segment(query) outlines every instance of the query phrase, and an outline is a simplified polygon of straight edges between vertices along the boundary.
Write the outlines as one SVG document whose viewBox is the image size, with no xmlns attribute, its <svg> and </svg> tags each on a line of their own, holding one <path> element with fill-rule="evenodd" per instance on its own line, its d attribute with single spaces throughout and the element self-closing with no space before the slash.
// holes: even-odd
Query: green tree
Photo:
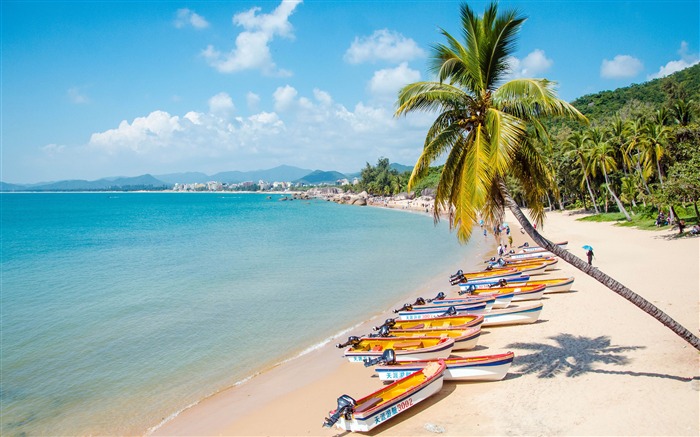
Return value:
<svg viewBox="0 0 700 437">
<path fill-rule="evenodd" d="M 587 140 L 592 143 L 589 156 L 592 176 L 596 176 L 598 169 L 602 170 L 604 176 L 606 188 L 618 206 L 618 210 L 624 214 L 627 221 L 631 221 L 631 217 L 616 194 L 613 189 L 608 175 L 608 171 L 617 170 L 617 164 L 615 158 L 615 148 L 605 138 L 605 134 L 600 128 L 592 128 L 587 135 Z"/>
<path fill-rule="evenodd" d="M 461 21 L 464 44 L 444 30 L 441 31 L 448 43 L 434 46 L 432 68 L 438 82 L 419 82 L 407 85 L 399 92 L 396 115 L 400 116 L 413 111 L 435 111 L 438 115 L 427 133 L 422 152 L 414 168 L 408 186 L 413 186 L 427 173 L 431 162 L 446 154 L 446 159 L 438 184 L 435 202 L 436 220 L 441 211 L 450 211 L 450 227 L 457 230 L 457 236 L 463 242 L 469 238 L 480 214 L 491 225 L 500 222 L 507 206 L 534 241 L 605 285 L 657 319 L 700 350 L 700 339 L 643 298 L 599 270 L 567 251 L 563 250 L 537 232 L 509 193 L 505 181 L 507 175 L 513 176 L 521 186 L 535 221 L 541 224 L 544 214 L 542 199 L 552 183 L 551 175 L 530 138 L 547 135 L 542 121 L 551 116 L 561 115 L 580 120 L 586 120 L 574 107 L 556 97 L 552 82 L 545 79 L 516 79 L 505 81 L 509 69 L 508 58 L 513 53 L 517 33 L 525 19 L 515 11 L 498 12 L 496 3 L 490 3 L 481 17 L 477 16 L 467 4 L 461 4 Z"/>
<path fill-rule="evenodd" d="M 564 145 L 564 150 L 567 155 L 573 157 L 580 168 L 582 176 L 581 185 L 585 182 L 589 194 L 596 214 L 600 214 L 596 203 L 596 199 L 592 190 L 589 177 L 591 173 L 589 162 L 590 149 L 588 147 L 589 143 L 586 139 L 586 137 L 579 132 L 572 134 Z"/>
</svg>

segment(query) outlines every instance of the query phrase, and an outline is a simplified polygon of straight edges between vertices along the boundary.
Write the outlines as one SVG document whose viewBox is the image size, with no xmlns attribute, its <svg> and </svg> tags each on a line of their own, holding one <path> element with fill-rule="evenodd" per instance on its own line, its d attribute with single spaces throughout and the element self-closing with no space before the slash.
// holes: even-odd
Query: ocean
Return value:
<svg viewBox="0 0 700 437">
<path fill-rule="evenodd" d="M 444 221 L 435 226 L 431 216 L 380 208 L 349 206 L 318 200 L 279 201 L 280 195 L 224 193 L 15 193 L 1 194 L 0 361 L 1 435 L 139 435 L 207 396 L 246 380 L 258 371 L 321 347 L 332 347 L 330 340 L 377 312 L 385 310 L 420 284 L 459 261 L 470 262 L 482 254 L 478 240 L 461 246 Z"/>
</svg>

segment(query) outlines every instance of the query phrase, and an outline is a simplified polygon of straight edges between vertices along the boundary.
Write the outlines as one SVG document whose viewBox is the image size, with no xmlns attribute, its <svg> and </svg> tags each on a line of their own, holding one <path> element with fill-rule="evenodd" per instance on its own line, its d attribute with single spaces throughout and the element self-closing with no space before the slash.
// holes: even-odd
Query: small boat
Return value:
<svg viewBox="0 0 700 437">
<path fill-rule="evenodd" d="M 538 300 L 542 298 L 546 288 L 546 284 L 534 284 L 526 283 L 522 285 L 518 284 L 514 285 L 495 288 L 478 288 L 468 292 L 473 295 L 477 295 L 490 294 L 496 291 L 511 293 L 513 293 L 512 301 L 515 302 L 533 300 Z"/>
<path fill-rule="evenodd" d="M 527 246 L 520 247 L 521 249 L 520 253 L 532 252 L 542 250 L 546 250 L 540 246 L 531 246 L 527 245 Z M 554 244 L 558 246 L 562 249 L 566 250 L 568 243 L 568 241 L 564 241 L 562 242 L 556 243 Z"/>
<path fill-rule="evenodd" d="M 521 274 L 506 277 L 494 278 L 482 280 L 477 280 L 465 282 L 459 282 L 451 285 L 458 285 L 461 291 L 467 291 L 471 288 L 483 288 L 488 287 L 492 285 L 504 282 L 511 283 L 516 283 L 526 282 L 530 279 L 530 275 L 525 275 Z"/>
<path fill-rule="evenodd" d="M 535 251 L 523 253 L 508 254 L 503 257 L 506 261 L 511 260 L 527 259 L 538 258 L 549 258 L 558 256 L 549 251 L 543 250 L 538 250 L 540 251 Z"/>
<path fill-rule="evenodd" d="M 483 356 L 463 357 L 450 357 L 443 360 L 447 366 L 444 375 L 446 381 L 495 381 L 502 380 L 506 375 L 512 364 L 514 357 L 514 352 L 507 352 L 507 353 Z M 378 375 L 380 380 L 394 380 L 402 378 L 423 368 L 432 361 L 427 361 L 395 362 L 389 363 L 375 367 L 375 371 Z"/>
<path fill-rule="evenodd" d="M 461 350 L 468 350 L 473 349 L 477 345 L 481 332 L 481 326 L 476 327 L 465 328 L 433 328 L 411 329 L 388 329 L 389 335 L 400 337 L 449 337 L 454 339 L 455 344 L 452 351 Z"/>
<path fill-rule="evenodd" d="M 356 401 L 348 395 L 343 395 L 337 399 L 337 408 L 330 412 L 330 416 L 324 420 L 323 427 L 335 426 L 346 431 L 367 432 L 376 426 L 409 409 L 436 393 L 442 388 L 446 366 L 443 360 L 437 360 L 427 365 L 419 370 L 384 387 Z"/>
<path fill-rule="evenodd" d="M 420 309 L 408 309 L 405 305 L 403 310 L 394 310 L 398 312 L 398 318 L 401 320 L 421 320 L 450 315 L 465 314 L 484 314 L 488 312 L 487 305 L 486 303 L 479 303 L 475 304 L 469 303 L 463 303 L 465 304 L 460 304 L 440 306 L 434 306 L 429 308 L 425 307 L 417 307 Z M 495 301 L 495 298 L 491 298 L 491 307 Z"/>
<path fill-rule="evenodd" d="M 494 310 L 484 315 L 484 322 L 482 326 L 499 326 L 521 324 L 530 324 L 535 322 L 538 320 L 544 304 L 540 302 L 535 304 L 523 306 L 513 306 L 503 309 Z"/>
<path fill-rule="evenodd" d="M 392 318 L 386 319 L 383 325 L 373 328 L 378 331 L 385 326 L 391 329 L 415 329 L 438 328 L 459 328 L 466 329 L 470 327 L 474 327 L 481 326 L 484 320 L 484 315 L 461 315 L 459 316 L 449 316 L 433 318 L 422 320 L 397 320 Z"/>
<path fill-rule="evenodd" d="M 546 265 L 545 271 L 553 270 L 558 262 L 558 258 L 552 257 L 537 257 L 539 258 L 526 259 L 506 260 L 502 261 L 506 264 L 502 264 L 503 267 L 517 267 L 534 264 L 541 263 L 545 263 Z"/>
<path fill-rule="evenodd" d="M 463 296 L 451 297 L 446 297 L 445 292 L 439 292 L 435 298 L 429 299 L 417 298 L 413 304 L 408 304 L 404 305 L 404 309 L 408 305 L 415 307 L 422 307 L 426 305 L 447 304 L 452 305 L 465 303 L 469 302 L 474 303 L 480 303 L 484 298 L 489 297 L 483 302 L 487 303 L 487 310 L 494 308 L 505 308 L 512 302 L 514 295 L 512 291 L 499 289 L 491 292 L 492 293 L 483 293 L 480 295 L 460 293 Z M 491 296 L 494 300 L 494 302 L 490 302 Z"/>
<path fill-rule="evenodd" d="M 544 295 L 553 293 L 566 292 L 570 290 L 575 279 L 573 276 L 568 278 L 535 279 L 532 280 L 528 278 L 527 280 L 520 282 L 506 280 L 492 284 L 491 286 L 485 285 L 475 285 L 474 287 L 477 291 L 482 289 L 491 291 L 503 288 L 508 289 L 511 287 L 541 285 L 545 285 Z M 464 288 L 465 292 L 475 291 L 469 288 L 467 283 Z"/>
<path fill-rule="evenodd" d="M 455 344 L 455 339 L 448 337 L 367 337 L 357 337 L 351 336 L 346 343 L 335 345 L 339 348 L 347 347 L 344 351 L 344 356 L 351 362 L 361 362 L 381 356 L 386 349 L 394 349 L 398 361 L 445 358 L 449 356 Z"/>
<path fill-rule="evenodd" d="M 480 280 L 507 277 L 518 276 L 522 273 L 514 268 L 496 268 L 486 271 L 469 272 L 465 273 L 460 269 L 455 274 L 451 275 L 449 280 L 451 285 L 455 285 L 459 283 L 476 281 Z"/>
</svg>

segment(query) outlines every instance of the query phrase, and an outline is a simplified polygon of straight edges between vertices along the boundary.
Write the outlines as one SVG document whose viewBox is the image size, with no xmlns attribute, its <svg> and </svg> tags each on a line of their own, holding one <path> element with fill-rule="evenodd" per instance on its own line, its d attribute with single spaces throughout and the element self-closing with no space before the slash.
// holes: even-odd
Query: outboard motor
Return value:
<svg viewBox="0 0 700 437">
<path fill-rule="evenodd" d="M 337 407 L 335 411 L 333 411 L 330 417 L 324 419 L 323 427 L 332 427 L 340 418 L 342 416 L 347 420 L 351 420 L 354 407 L 356 406 L 356 402 L 353 398 L 348 395 L 344 394 L 337 399 Z"/>
<path fill-rule="evenodd" d="M 506 266 L 507 264 L 507 263 L 503 258 L 499 258 L 497 261 L 497 264 L 500 266 Z"/>
<path fill-rule="evenodd" d="M 390 328 L 386 325 L 382 325 L 377 331 L 378 332 L 374 334 L 370 334 L 367 336 L 371 338 L 384 337 L 393 337 L 390 332 Z"/>
<path fill-rule="evenodd" d="M 389 328 L 392 328 L 396 323 L 395 319 L 391 318 L 389 318 L 385 320 L 384 324 L 381 325 L 372 329 L 376 330 L 380 330 L 383 327 L 385 326 Z"/>
<path fill-rule="evenodd" d="M 407 303 L 408 304 L 404 304 L 404 306 L 400 308 L 393 311 L 394 313 L 398 313 L 401 311 L 411 311 L 413 310 L 413 306 L 412 305 Z"/>
<path fill-rule="evenodd" d="M 355 336 L 349 336 L 347 341 L 345 343 L 339 344 L 336 345 L 337 348 L 343 348 L 348 346 L 352 346 L 354 347 L 359 344 L 361 340 L 359 337 Z"/>
<path fill-rule="evenodd" d="M 493 269 L 493 264 L 489 264 L 486 268 L 486 269 L 484 270 L 489 271 Z"/>
<path fill-rule="evenodd" d="M 421 297 L 418 297 L 414 303 L 412 304 L 413 306 L 426 305 L 426 304 L 426 300 Z M 432 300 L 428 300 L 427 302 L 429 302 Z"/>
<path fill-rule="evenodd" d="M 454 274 L 450 276 L 450 281 L 460 278 L 463 274 L 463 270 L 460 269 Z"/>
<path fill-rule="evenodd" d="M 434 301 L 441 300 L 445 299 L 446 295 L 445 296 L 444 292 L 439 292 L 436 296 L 435 298 L 429 299 L 426 301 L 429 302 L 429 303 Z"/>
<path fill-rule="evenodd" d="M 395 353 L 393 349 L 386 349 L 382 355 L 382 356 L 372 359 L 364 359 L 364 367 L 368 367 L 376 365 L 391 365 L 396 363 L 395 357 Z"/>
<path fill-rule="evenodd" d="M 484 263 L 490 263 L 496 261 L 496 258 L 494 257 L 492 257 L 488 260 L 484 261 Z"/>
<path fill-rule="evenodd" d="M 471 294 L 477 289 L 476 285 L 472 284 L 470 286 L 469 284 L 466 290 L 461 290 L 457 293 L 460 295 L 467 294 Z"/>
<path fill-rule="evenodd" d="M 506 279 L 502 278 L 498 280 L 499 281 L 490 285 L 489 284 L 489 288 L 503 287 L 507 286 L 508 283 Z"/>
<path fill-rule="evenodd" d="M 440 317 L 451 316 L 457 315 L 457 311 L 455 307 L 454 306 L 450 306 L 445 312 L 446 313 L 440 314 L 439 318 Z"/>
</svg>

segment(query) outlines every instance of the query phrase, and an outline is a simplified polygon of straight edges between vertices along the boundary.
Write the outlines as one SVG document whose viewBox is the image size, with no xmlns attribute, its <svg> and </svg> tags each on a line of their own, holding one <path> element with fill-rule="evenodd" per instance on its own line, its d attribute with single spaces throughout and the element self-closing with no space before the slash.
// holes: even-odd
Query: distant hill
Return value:
<svg viewBox="0 0 700 437">
<path fill-rule="evenodd" d="M 317 170 L 308 174 L 301 178 L 294 181 L 295 182 L 310 184 L 320 184 L 325 183 L 334 184 L 338 180 L 348 178 L 345 174 L 334 171 L 325 171 Z"/>
<path fill-rule="evenodd" d="M 655 105 L 660 105 L 668 99 L 663 87 L 674 82 L 681 85 L 690 98 L 696 101 L 700 98 L 700 63 L 696 65 L 672 74 L 666 77 L 609 91 L 605 91 L 580 97 L 571 102 L 574 106 L 592 121 L 598 121 L 612 116 L 625 106 L 629 102 L 634 100 Z"/>
<path fill-rule="evenodd" d="M 93 181 L 81 180 L 67 180 L 54 182 L 43 184 L 37 184 L 25 185 L 0 183 L 0 191 L 85 191 L 108 190 L 120 190 L 129 189 L 133 190 L 142 189 L 162 189 L 171 185 L 154 177 L 150 173 L 142 176 L 132 177 L 105 178 Z"/>
<path fill-rule="evenodd" d="M 204 183 L 208 182 L 212 180 L 210 176 L 204 173 L 198 172 L 185 172 L 183 173 L 175 173 L 160 175 L 155 175 L 156 178 L 170 184 L 180 183 L 184 184 L 193 183 Z"/>
<path fill-rule="evenodd" d="M 409 166 L 396 163 L 390 163 L 390 167 L 391 169 L 395 169 L 400 173 L 408 172 L 412 172 L 414 167 L 413 166 Z"/>
</svg>

